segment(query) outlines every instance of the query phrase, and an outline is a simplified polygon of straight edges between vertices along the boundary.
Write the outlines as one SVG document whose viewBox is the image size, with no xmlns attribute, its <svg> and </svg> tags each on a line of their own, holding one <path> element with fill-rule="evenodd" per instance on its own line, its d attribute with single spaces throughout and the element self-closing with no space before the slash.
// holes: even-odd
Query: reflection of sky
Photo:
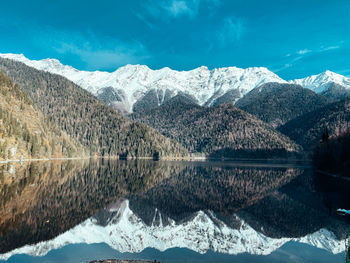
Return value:
<svg viewBox="0 0 350 263">
<path fill-rule="evenodd" d="M 286 79 L 297 78 L 319 73 L 328 69 L 350 77 L 350 2 L 346 0 L 297 0 L 293 1 L 279 0 L 164 0 L 160 1 L 142 0 L 117 1 L 107 0 L 94 1 L 90 0 L 60 1 L 32 0 L 33 1 L 16 0 L 1 2 L 0 31 L 0 53 L 22 53 L 31 59 L 40 59 L 48 57 L 56 58 L 79 69 L 93 70 L 98 69 L 111 71 L 124 64 L 146 64 L 154 69 L 166 66 L 180 70 L 186 70 L 205 65 L 211 68 L 225 66 L 247 67 L 252 66 L 264 66 Z"/>
<path fill-rule="evenodd" d="M 73 245 L 69 245 L 63 248 L 49 252 L 45 257 L 32 257 L 24 255 L 17 255 L 11 258 L 7 261 L 0 261 L 0 263 L 60 263 L 64 262 L 66 263 L 87 262 L 96 259 L 118 258 L 119 259 L 140 259 L 157 260 L 168 263 L 176 263 L 180 262 L 185 263 L 189 262 L 194 263 L 205 263 L 214 262 L 227 263 L 231 262 L 238 263 L 245 263 L 249 262 L 262 263 L 300 263 L 304 262 L 333 263 L 340 263 L 344 262 L 345 254 L 340 254 L 334 255 L 329 252 L 303 244 L 290 242 L 268 256 L 262 256 L 245 254 L 237 255 L 232 255 L 217 253 L 210 251 L 205 254 L 200 254 L 187 249 L 176 248 L 167 250 L 164 252 L 160 252 L 154 249 L 147 249 L 140 253 L 135 254 L 127 253 L 121 253 L 111 248 L 105 244 L 97 244 L 89 245 L 85 244 Z"/>
</svg>

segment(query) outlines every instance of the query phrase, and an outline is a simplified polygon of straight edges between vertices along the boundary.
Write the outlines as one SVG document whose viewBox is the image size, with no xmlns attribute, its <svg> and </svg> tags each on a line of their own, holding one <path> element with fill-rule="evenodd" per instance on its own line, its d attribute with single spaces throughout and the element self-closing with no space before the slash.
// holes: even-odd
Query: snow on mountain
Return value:
<svg viewBox="0 0 350 263">
<path fill-rule="evenodd" d="M 85 243 L 89 244 L 96 243 L 106 243 L 111 247 L 121 252 L 140 252 L 146 248 L 153 248 L 163 251 L 167 249 L 177 247 L 190 249 L 199 253 L 204 253 L 209 250 L 224 253 L 232 254 L 247 253 L 261 255 L 266 255 L 271 253 L 287 242 L 292 241 L 305 243 L 335 253 L 339 253 L 345 250 L 343 242 L 336 239 L 335 235 L 326 229 L 322 229 L 312 234 L 299 238 L 270 238 L 256 231 L 243 220 L 237 217 L 241 224 L 239 228 L 235 229 L 229 227 L 215 217 L 214 213 L 199 211 L 191 220 L 177 224 L 170 218 L 170 224 L 163 225 L 160 212 L 155 208 L 154 221 L 156 217 L 160 218 L 159 222 L 148 225 L 129 208 L 129 201 L 125 200 L 119 204 L 117 208 L 113 208 L 109 212 L 114 214 L 105 225 L 98 224 L 96 219 L 92 217 L 68 231 L 49 241 L 41 242 L 34 245 L 27 245 L 4 254 L 0 255 L 0 259 L 5 260 L 15 254 L 27 254 L 35 256 L 42 256 L 48 253 L 50 250 L 57 249 L 69 244 Z"/>
<path fill-rule="evenodd" d="M 244 69 L 233 67 L 221 68 L 210 70 L 206 67 L 201 67 L 188 71 L 178 71 L 168 68 L 164 68 L 157 70 L 153 70 L 143 65 L 127 65 L 119 68 L 115 71 L 111 73 L 98 71 L 91 72 L 87 71 L 80 71 L 72 67 L 63 65 L 57 59 L 30 60 L 22 55 L 12 54 L 0 54 L 1 57 L 11 59 L 22 62 L 29 66 L 42 70 L 61 75 L 74 82 L 95 95 L 97 95 L 102 92 L 104 88 L 112 87 L 119 94 L 122 99 L 122 103 L 127 112 L 132 112 L 133 105 L 149 91 L 153 89 L 164 94 L 168 90 L 174 96 L 181 92 L 185 93 L 197 99 L 200 105 L 210 105 L 213 101 L 231 90 L 237 90 L 240 98 L 254 88 L 259 86 L 267 82 L 276 82 L 285 83 L 285 81 L 266 68 L 262 67 L 255 67 Z M 162 98 L 157 98 L 159 104 L 163 103 Z"/>
<path fill-rule="evenodd" d="M 289 81 L 291 83 L 298 84 L 313 91 L 317 93 L 321 93 L 327 90 L 330 86 L 330 85 L 334 83 L 339 85 L 347 89 L 350 89 L 350 78 L 348 78 L 342 75 L 341 75 L 328 70 L 324 72 L 319 74 L 310 76 L 302 79 L 297 79 Z"/>
</svg>

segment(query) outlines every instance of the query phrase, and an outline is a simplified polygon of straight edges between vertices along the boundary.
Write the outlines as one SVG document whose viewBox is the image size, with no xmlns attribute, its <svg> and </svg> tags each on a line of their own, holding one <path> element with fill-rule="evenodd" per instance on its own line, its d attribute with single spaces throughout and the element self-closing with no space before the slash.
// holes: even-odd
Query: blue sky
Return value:
<svg viewBox="0 0 350 263">
<path fill-rule="evenodd" d="M 187 70 L 204 65 L 210 68 L 229 66 L 243 67 L 264 66 L 286 79 L 291 79 L 319 73 L 328 69 L 350 77 L 350 0 L 213 0 L 101 0 L 97 1 L 87 0 L 82 1 L 66 0 L 6 0 L 1 2 L 0 19 L 0 53 L 22 53 L 30 59 L 55 58 L 78 69 L 114 71 L 118 67 L 127 64 L 145 64 L 154 69 L 168 67 L 179 70 Z"/>
</svg>

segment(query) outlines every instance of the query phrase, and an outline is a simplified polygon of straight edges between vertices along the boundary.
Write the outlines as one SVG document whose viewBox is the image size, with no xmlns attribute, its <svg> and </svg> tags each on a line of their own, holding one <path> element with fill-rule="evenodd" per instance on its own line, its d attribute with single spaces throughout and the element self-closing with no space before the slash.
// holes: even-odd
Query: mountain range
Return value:
<svg viewBox="0 0 350 263">
<path fill-rule="evenodd" d="M 348 125 L 349 116 L 347 102 L 342 109 L 330 106 L 345 100 L 350 93 L 350 79 L 330 71 L 301 79 L 286 81 L 264 67 L 242 69 L 235 67 L 220 68 L 211 70 L 204 66 L 190 71 L 178 71 L 167 68 L 154 70 L 142 65 L 126 65 L 111 73 L 97 71 L 91 72 L 78 70 L 62 64 L 56 59 L 30 60 L 22 55 L 10 54 L 0 54 L 0 70 L 24 91 L 33 103 L 54 125 L 61 132 L 66 133 L 77 145 L 81 145 L 91 155 L 116 156 L 126 158 L 142 157 L 155 158 L 175 158 L 187 156 L 189 152 L 203 156 L 216 158 L 229 157 L 279 157 L 296 156 L 303 151 L 309 152 L 328 124 L 331 136 Z M 331 120 L 325 122 L 323 118 L 315 118 L 320 114 L 333 116 Z"/>
<path fill-rule="evenodd" d="M 25 63 L 25 64 L 34 68 L 63 76 L 95 95 L 101 98 L 109 104 L 124 113 L 129 113 L 142 110 L 160 105 L 172 97 L 180 93 L 184 93 L 196 100 L 199 105 L 204 106 L 209 106 L 216 105 L 223 102 L 229 102 L 234 103 L 253 89 L 265 83 L 272 82 L 298 84 L 317 93 L 326 93 L 335 86 L 343 93 L 349 94 L 350 86 L 350 78 L 328 71 L 301 79 L 292 80 L 286 81 L 264 67 L 255 67 L 244 69 L 234 67 L 218 68 L 210 70 L 205 66 L 188 71 L 178 71 L 168 68 L 164 68 L 157 70 L 153 70 L 144 65 L 128 65 L 118 68 L 115 72 L 87 71 L 80 71 L 70 66 L 63 65 L 57 59 L 29 60 L 21 54 L 0 54 L 0 57 L 7 58 Z"/>
</svg>

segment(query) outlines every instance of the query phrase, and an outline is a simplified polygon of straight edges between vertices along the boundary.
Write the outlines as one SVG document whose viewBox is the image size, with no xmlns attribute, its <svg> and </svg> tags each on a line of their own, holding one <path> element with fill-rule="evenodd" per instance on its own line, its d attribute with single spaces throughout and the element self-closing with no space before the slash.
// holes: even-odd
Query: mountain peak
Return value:
<svg viewBox="0 0 350 263">
<path fill-rule="evenodd" d="M 297 79 L 289 81 L 291 83 L 298 84 L 313 91 L 317 93 L 321 93 L 327 91 L 332 84 L 337 84 L 345 88 L 346 89 L 350 89 L 350 78 L 348 78 L 344 76 L 329 70 L 327 70 L 323 72 L 318 74 L 309 76 L 301 79 Z"/>
</svg>

